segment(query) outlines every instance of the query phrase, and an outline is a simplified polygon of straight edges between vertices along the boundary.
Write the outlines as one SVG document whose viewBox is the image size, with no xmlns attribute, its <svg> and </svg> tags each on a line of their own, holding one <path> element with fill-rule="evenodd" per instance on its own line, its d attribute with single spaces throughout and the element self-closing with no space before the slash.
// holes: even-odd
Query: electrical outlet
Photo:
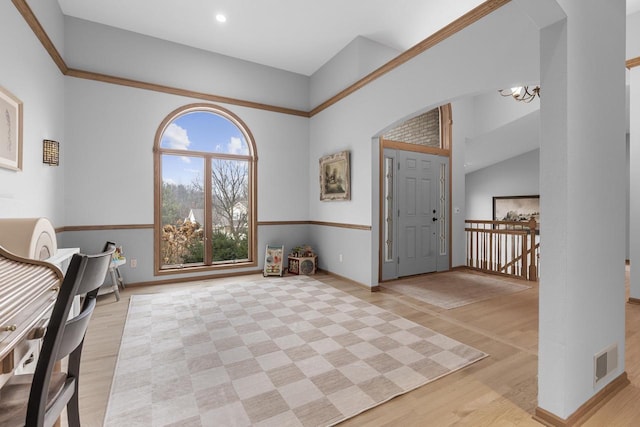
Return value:
<svg viewBox="0 0 640 427">
<path fill-rule="evenodd" d="M 130 261 L 130 267 L 132 268 L 136 268 L 137 266 L 137 259 L 133 258 Z"/>
<path fill-rule="evenodd" d="M 342 263 L 343 261 L 343 254 L 339 254 L 339 262 Z"/>
</svg>

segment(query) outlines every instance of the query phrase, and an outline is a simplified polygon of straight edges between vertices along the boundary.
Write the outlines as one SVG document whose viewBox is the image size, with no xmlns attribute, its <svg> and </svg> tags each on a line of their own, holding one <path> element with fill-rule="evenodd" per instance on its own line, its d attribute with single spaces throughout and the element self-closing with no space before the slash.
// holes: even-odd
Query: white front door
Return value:
<svg viewBox="0 0 640 427">
<path fill-rule="evenodd" d="M 383 235 L 382 280 L 448 269 L 448 229 L 447 222 L 448 192 L 448 158 L 429 154 L 397 150 L 384 150 L 383 191 Z"/>
</svg>

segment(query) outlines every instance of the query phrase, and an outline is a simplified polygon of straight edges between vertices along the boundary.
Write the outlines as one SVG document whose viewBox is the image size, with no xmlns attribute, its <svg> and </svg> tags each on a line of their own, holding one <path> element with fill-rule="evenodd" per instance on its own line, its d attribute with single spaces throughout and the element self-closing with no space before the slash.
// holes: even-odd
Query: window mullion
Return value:
<svg viewBox="0 0 640 427">
<path fill-rule="evenodd" d="M 212 157 L 208 155 L 205 159 L 204 187 L 205 205 L 205 232 L 204 255 L 204 261 L 205 265 L 212 265 L 213 261 L 213 214 L 212 209 L 213 205 L 212 188 Z"/>
</svg>

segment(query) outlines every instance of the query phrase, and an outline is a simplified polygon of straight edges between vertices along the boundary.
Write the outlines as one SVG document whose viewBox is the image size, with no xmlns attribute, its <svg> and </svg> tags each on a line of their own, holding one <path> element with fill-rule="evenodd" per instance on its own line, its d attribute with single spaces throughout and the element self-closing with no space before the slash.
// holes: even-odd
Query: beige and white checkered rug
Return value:
<svg viewBox="0 0 640 427">
<path fill-rule="evenodd" d="M 483 358 L 486 354 L 306 276 L 275 278 L 160 294 L 133 296 L 124 332 L 105 422 L 105 426 L 326 426 L 335 424 Z"/>
</svg>

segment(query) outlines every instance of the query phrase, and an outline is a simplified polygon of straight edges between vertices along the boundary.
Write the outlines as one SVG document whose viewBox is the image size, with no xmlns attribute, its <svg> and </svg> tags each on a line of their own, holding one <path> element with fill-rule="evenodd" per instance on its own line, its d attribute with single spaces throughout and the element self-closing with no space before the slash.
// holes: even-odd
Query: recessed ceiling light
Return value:
<svg viewBox="0 0 640 427">
<path fill-rule="evenodd" d="M 226 21 L 227 19 L 225 15 L 220 13 L 216 15 L 216 20 L 221 23 L 227 22 Z"/>
</svg>

